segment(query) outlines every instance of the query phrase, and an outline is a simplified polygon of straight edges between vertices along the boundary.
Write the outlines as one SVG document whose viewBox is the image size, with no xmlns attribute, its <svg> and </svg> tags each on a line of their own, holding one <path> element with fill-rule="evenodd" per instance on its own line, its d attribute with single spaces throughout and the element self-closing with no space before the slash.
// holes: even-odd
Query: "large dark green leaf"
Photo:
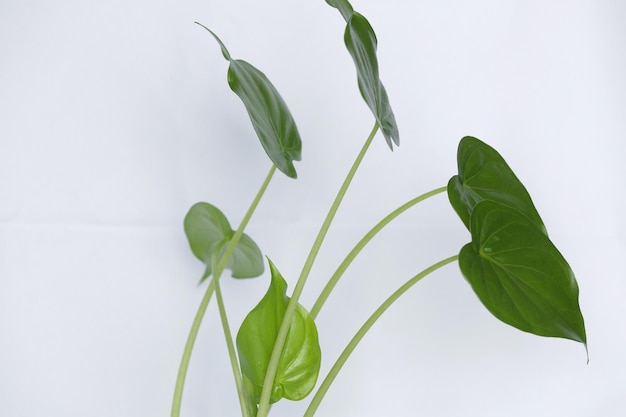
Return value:
<svg viewBox="0 0 626 417">
<path fill-rule="evenodd" d="M 459 260 L 461 271 L 487 309 L 500 320 L 521 330 L 538 335 L 566 338 L 586 344 L 584 321 L 578 303 L 579 290 L 572 269 L 543 231 L 526 216 L 514 209 L 492 201 L 483 201 L 476 204 L 471 214 L 470 227 L 473 241 L 462 248 Z"/>
<path fill-rule="evenodd" d="M 260 399 L 264 379 L 278 332 L 290 299 L 286 294 L 287 285 L 280 273 L 270 261 L 271 281 L 268 291 L 259 303 L 245 318 L 238 333 L 236 340 L 242 371 L 247 384 L 252 390 L 257 405 Z M 271 393 L 271 403 L 284 398 L 291 400 L 300 400 L 307 396 L 314 387 L 318 376 L 321 360 L 321 352 L 319 347 L 317 330 L 313 319 L 304 307 L 299 304 L 290 327 L 280 359 Z"/>
<path fill-rule="evenodd" d="M 295 122 L 288 107 L 276 89 L 263 73 L 246 61 L 233 59 L 223 43 L 212 31 L 201 25 L 212 34 L 219 44 L 223 55 L 230 63 L 228 71 L 228 82 L 231 90 L 237 94 L 244 104 L 256 133 L 266 153 L 277 168 L 289 177 L 296 178 L 297 174 L 293 162 L 301 160 L 301 139 Z"/>
<path fill-rule="evenodd" d="M 399 133 L 394 114 L 392 110 L 386 90 L 379 78 L 378 62 L 376 53 L 377 49 L 377 39 L 374 31 L 367 19 L 362 15 L 355 11 L 347 0 L 325 0 L 328 4 L 338 9 L 347 23 L 344 35 L 344 42 L 356 66 L 359 90 L 364 100 L 374 115 L 379 126 L 390 148 L 393 149 L 393 144 L 399 146 Z"/>
<path fill-rule="evenodd" d="M 184 229 L 192 251 L 196 257 L 202 261 L 206 266 L 201 282 L 211 275 L 213 258 L 214 254 L 219 258 L 232 238 L 235 232 L 222 212 L 211 204 L 200 202 L 191 207 L 184 220 Z M 248 235 L 243 234 L 236 246 L 227 264 L 227 268 L 230 269 L 234 278 L 249 278 L 256 277 L 262 274 L 264 270 L 263 254 L 253 240 Z"/>
<path fill-rule="evenodd" d="M 461 139 L 458 149 L 458 175 L 453 176 L 448 183 L 448 195 L 451 204 L 467 228 L 470 229 L 470 216 L 477 203 L 486 200 L 495 201 L 510 207 L 527 216 L 531 222 L 545 232 L 545 227 L 527 191 L 500 154 L 494 149 L 478 139 L 469 136 Z"/>
</svg>

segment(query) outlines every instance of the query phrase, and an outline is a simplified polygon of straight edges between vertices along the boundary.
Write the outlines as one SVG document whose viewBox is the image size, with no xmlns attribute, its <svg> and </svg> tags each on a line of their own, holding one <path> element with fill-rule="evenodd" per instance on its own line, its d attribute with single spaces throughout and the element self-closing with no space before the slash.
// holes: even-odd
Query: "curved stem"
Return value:
<svg viewBox="0 0 626 417">
<path fill-rule="evenodd" d="M 296 309 L 301 294 L 313 264 L 334 217 L 352 180 L 372 141 L 379 128 L 377 123 L 375 124 L 339 190 L 320 229 L 303 267 L 302 271 L 294 288 L 292 296 L 288 305 L 276 338 L 266 373 L 259 405 L 258 417 L 266 417 L 269 411 L 269 404 L 271 392 L 276 374 L 279 360 L 284 346 L 286 337 Z"/>
<path fill-rule="evenodd" d="M 239 226 L 226 248 L 216 268 L 213 269 L 213 277 L 206 290 L 191 327 L 180 364 L 175 387 L 171 413 L 171 417 L 179 417 L 181 408 L 184 385 L 193 349 L 201 323 L 206 312 L 207 307 L 215 288 L 214 280 L 218 280 L 243 233 L 243 232 L 269 184 L 276 168 L 273 164 L 266 177 Z"/>
<path fill-rule="evenodd" d="M 373 325 L 392 304 L 411 287 L 423 278 L 438 269 L 452 262 L 458 260 L 458 255 L 454 255 L 430 266 L 409 280 L 384 301 L 381 305 L 367 320 L 361 327 L 350 341 L 337 360 L 318 389 L 303 417 L 312 417 L 315 413 L 330 386 L 345 363 L 358 344 Z"/>
<path fill-rule="evenodd" d="M 189 367 L 190 360 L 193 349 L 201 323 L 215 288 L 213 279 L 211 279 L 196 313 L 186 342 L 178 372 L 174 393 L 171 415 L 173 417 L 179 417 L 181 408 L 182 398 L 187 371 Z"/>
<path fill-rule="evenodd" d="M 315 319 L 319 312 L 335 286 L 345 271 L 360 252 L 374 236 L 393 220 L 408 209 L 431 197 L 446 191 L 447 187 L 444 186 L 425 193 L 411 200 L 399 207 L 384 218 L 369 231 L 355 246 L 340 265 L 331 277 L 314 304 L 310 313 Z"/>
</svg>

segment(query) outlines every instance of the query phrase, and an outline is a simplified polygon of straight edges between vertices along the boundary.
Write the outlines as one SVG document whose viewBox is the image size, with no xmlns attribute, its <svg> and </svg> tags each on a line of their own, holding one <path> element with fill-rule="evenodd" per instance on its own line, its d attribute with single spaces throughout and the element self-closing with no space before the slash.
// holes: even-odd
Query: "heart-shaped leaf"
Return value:
<svg viewBox="0 0 626 417">
<path fill-rule="evenodd" d="M 586 337 L 583 317 L 578 304 L 578 286 L 571 268 L 543 231 L 526 216 L 514 209 L 492 201 L 484 201 L 477 203 L 471 213 L 470 228 L 473 241 L 462 248 L 459 259 L 461 271 L 487 309 L 500 320 L 517 328 L 537 335 L 566 338 L 586 344 Z"/>
<path fill-rule="evenodd" d="M 184 229 L 192 251 L 196 257 L 207 266 L 200 282 L 212 274 L 212 260 L 214 253 L 220 258 L 235 232 L 222 212 L 211 204 L 200 202 L 191 207 L 184 220 Z M 235 247 L 234 251 L 229 260 L 226 267 L 230 269 L 234 278 L 249 278 L 256 277 L 262 274 L 264 270 L 263 254 L 253 240 L 244 233 Z"/>
<path fill-rule="evenodd" d="M 448 183 L 448 196 L 451 204 L 467 228 L 470 229 L 470 216 L 475 206 L 481 201 L 490 200 L 506 205 L 518 211 L 528 217 L 531 222 L 545 232 L 545 228 L 541 219 L 534 206 L 530 196 L 525 188 L 499 153 L 494 149 L 478 139 L 469 136 L 461 139 L 458 148 L 458 175 L 453 176 Z"/>
<path fill-rule="evenodd" d="M 379 70 L 377 56 L 377 39 L 374 31 L 367 19 L 362 15 L 355 11 L 347 0 L 325 0 L 328 4 L 338 9 L 347 23 L 344 35 L 344 42 L 356 66 L 359 90 L 363 98 L 375 117 L 389 147 L 393 150 L 393 144 L 399 147 L 399 133 L 394 114 L 392 110 L 386 90 L 379 78 Z"/>
<path fill-rule="evenodd" d="M 256 133 L 265 151 L 275 166 L 282 172 L 292 178 L 296 178 L 297 174 L 293 162 L 301 160 L 301 139 L 295 122 L 288 107 L 281 96 L 273 85 L 263 73 L 246 61 L 233 59 L 223 43 L 214 32 L 204 26 L 200 25 L 210 32 L 219 44 L 223 55 L 230 63 L 227 77 L 229 86 L 240 98 L 244 104 Z"/>
<path fill-rule="evenodd" d="M 260 399 L 263 384 L 274 344 L 290 298 L 286 296 L 287 283 L 270 260 L 271 281 L 268 291 L 259 303 L 245 318 L 238 333 L 236 340 L 242 371 L 248 387 L 252 387 L 254 397 L 257 405 Z M 306 397 L 314 387 L 318 376 L 321 360 L 321 354 L 315 322 L 306 309 L 298 304 L 295 315 L 291 324 L 280 359 L 271 393 L 270 402 L 275 402 L 283 398 L 291 400 L 300 400 Z"/>
</svg>

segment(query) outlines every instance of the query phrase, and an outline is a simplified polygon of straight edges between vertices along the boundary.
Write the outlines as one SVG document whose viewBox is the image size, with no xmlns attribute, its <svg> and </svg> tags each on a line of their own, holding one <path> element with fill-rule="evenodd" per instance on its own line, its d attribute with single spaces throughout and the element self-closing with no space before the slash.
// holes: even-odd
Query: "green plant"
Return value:
<svg viewBox="0 0 626 417">
<path fill-rule="evenodd" d="M 220 278 L 225 269 L 230 269 L 234 278 L 252 278 L 264 273 L 264 259 L 261 251 L 251 238 L 243 232 L 277 169 L 289 177 L 297 178 L 294 162 L 301 158 L 301 139 L 295 122 L 285 102 L 264 74 L 245 61 L 234 59 L 218 36 L 205 27 L 218 43 L 225 59 L 229 62 L 228 85 L 242 100 L 263 147 L 273 164 L 238 228 L 233 230 L 224 214 L 212 204 L 198 203 L 191 208 L 185 219 L 184 226 L 193 254 L 206 265 L 201 281 L 210 279 L 187 341 L 178 376 L 171 415 L 179 415 L 185 377 L 194 342 L 210 299 L 215 294 L 243 417 L 267 417 L 272 403 L 281 399 L 302 400 L 315 389 L 321 362 L 321 354 L 315 319 L 341 276 L 359 253 L 376 234 L 399 215 L 427 198 L 446 192 L 452 206 L 471 235 L 471 241 L 455 255 L 438 262 L 416 275 L 395 291 L 367 320 L 348 344 L 314 394 L 304 417 L 313 415 L 334 379 L 358 343 L 381 315 L 407 290 L 430 273 L 457 260 L 462 273 L 484 306 L 498 319 L 521 330 L 538 335 L 564 338 L 587 344 L 584 323 L 578 303 L 578 287 L 571 268 L 549 238 L 546 229 L 525 188 L 498 152 L 480 140 L 469 136 L 461 139 L 458 149 L 458 173 L 452 177 L 447 185 L 420 195 L 395 210 L 377 224 L 360 240 L 331 277 L 310 311 L 298 303 L 310 272 L 335 215 L 364 156 L 380 129 L 390 149 L 399 145 L 399 131 L 386 91 L 379 77 L 375 34 L 369 22 L 345 0 L 327 0 L 328 4 L 338 9 L 346 23 L 344 42 L 355 64 L 360 94 L 374 115 L 375 123 L 334 200 L 309 253 L 291 296 L 287 296 L 287 285 L 278 268 L 268 259 L 271 281 L 267 292 L 243 322 L 235 340 L 232 336 L 220 287 Z"/>
</svg>

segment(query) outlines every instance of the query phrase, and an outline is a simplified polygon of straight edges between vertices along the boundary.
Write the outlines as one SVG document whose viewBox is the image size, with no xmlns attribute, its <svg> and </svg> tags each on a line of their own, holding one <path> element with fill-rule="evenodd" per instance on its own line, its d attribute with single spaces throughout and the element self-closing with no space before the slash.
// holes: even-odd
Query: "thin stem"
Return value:
<svg viewBox="0 0 626 417">
<path fill-rule="evenodd" d="M 230 361 L 241 408 L 243 417 L 249 417 L 247 399 L 237 356 L 227 316 L 221 291 L 221 287 L 219 281 L 219 276 L 216 275 L 213 281 L 215 284 L 215 292 L 220 318 L 229 356 Z M 213 267 L 215 267 L 217 263 L 217 250 L 213 256 Z"/>
<path fill-rule="evenodd" d="M 192 324 L 185 346 L 178 372 L 175 388 L 171 414 L 172 417 L 179 417 L 181 407 L 183 391 L 191 356 L 199 330 L 203 318 L 215 288 L 213 279 L 211 279 L 199 306 Z"/>
<path fill-rule="evenodd" d="M 399 207 L 384 218 L 369 231 L 355 246 L 340 265 L 331 277 L 319 296 L 312 308 L 310 313 L 315 319 L 328 297 L 343 274 L 352 262 L 369 241 L 389 223 L 405 211 L 423 201 L 431 197 L 446 191 L 447 187 L 444 186 L 425 193 L 411 200 Z"/>
<path fill-rule="evenodd" d="M 171 417 L 180 417 L 180 412 L 185 381 L 193 349 L 201 323 L 206 312 L 207 307 L 211 297 L 215 289 L 215 285 L 214 281 L 219 278 L 243 233 L 244 230 L 267 188 L 276 169 L 275 165 L 272 165 L 261 187 L 252 202 L 241 223 L 226 248 L 216 268 L 213 269 L 213 277 L 206 290 L 191 327 L 184 350 L 177 377 L 172 405 Z"/>
<path fill-rule="evenodd" d="M 318 389 L 303 417 L 313 417 L 322 400 L 341 369 L 358 344 L 374 324 L 391 305 L 412 286 L 431 273 L 444 266 L 459 259 L 458 255 L 454 255 L 430 266 L 409 280 L 384 301 L 380 306 L 367 320 L 361 327 L 350 341 L 337 360 Z"/>
<path fill-rule="evenodd" d="M 269 411 L 269 404 L 271 392 L 276 374 L 280 357 L 284 346 L 286 337 L 294 315 L 301 294 L 313 264 L 334 217 L 359 166 L 372 142 L 374 137 L 378 130 L 378 124 L 375 124 L 339 190 L 320 229 L 303 267 L 282 321 L 275 341 L 266 372 L 257 417 L 266 417 Z"/>
</svg>

